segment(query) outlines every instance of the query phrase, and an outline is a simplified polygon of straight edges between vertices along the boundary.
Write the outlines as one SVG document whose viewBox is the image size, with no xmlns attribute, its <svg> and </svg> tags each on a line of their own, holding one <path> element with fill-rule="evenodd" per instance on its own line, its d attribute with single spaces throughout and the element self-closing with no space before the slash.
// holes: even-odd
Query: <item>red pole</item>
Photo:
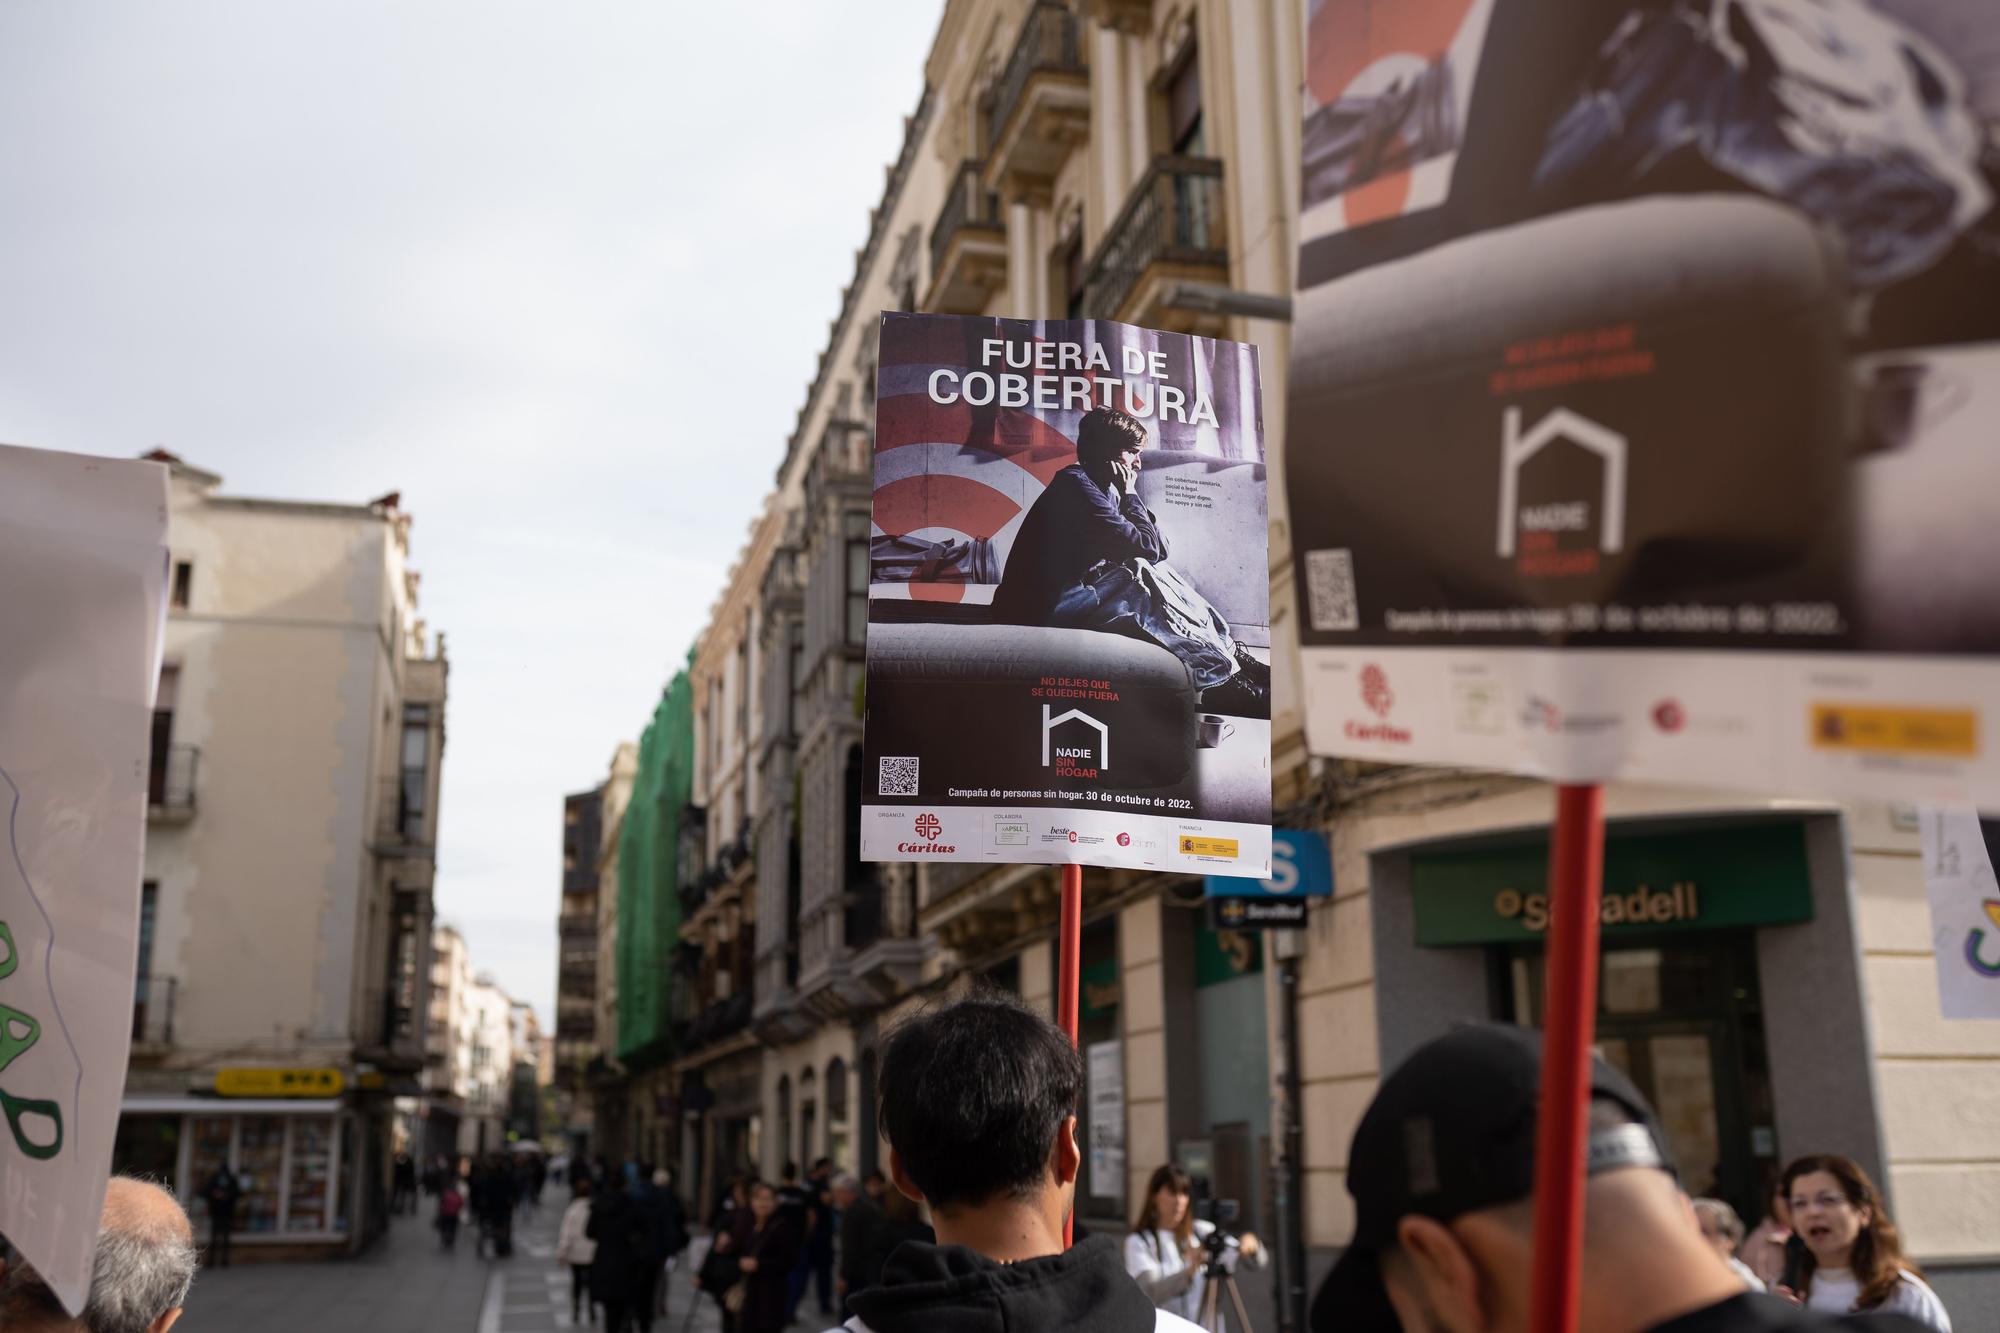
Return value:
<svg viewBox="0 0 2000 1333">
<path fill-rule="evenodd" d="M 1578 1327 L 1590 1057 L 1594 1038 L 1603 861 L 1603 805 L 1600 785 L 1559 786 L 1551 855 L 1551 912 L 1545 992 L 1545 1042 L 1535 1160 L 1534 1233 L 1530 1327 L 1541 1333 L 1575 1333 Z"/>
<path fill-rule="evenodd" d="M 1082 902 L 1082 866 L 1066 865 L 1061 868 L 1058 956 L 1057 1012 L 1059 1026 L 1076 1046 L 1080 1039 L 1079 999 L 1080 989 L 1080 945 Z M 1065 1218 L 1064 1243 L 1068 1248 L 1073 1238 L 1073 1210 L 1071 1216 Z"/>
</svg>

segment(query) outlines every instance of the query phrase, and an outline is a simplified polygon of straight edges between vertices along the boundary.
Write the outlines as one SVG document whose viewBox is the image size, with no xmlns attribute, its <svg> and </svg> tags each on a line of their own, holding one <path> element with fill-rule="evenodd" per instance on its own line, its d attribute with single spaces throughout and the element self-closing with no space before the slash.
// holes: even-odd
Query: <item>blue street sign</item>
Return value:
<svg viewBox="0 0 2000 1333">
<path fill-rule="evenodd" d="M 1275 827 L 1272 834 L 1272 879 L 1255 882 L 1229 877 L 1206 877 L 1205 896 L 1212 898 L 1250 898 L 1273 897 L 1291 899 L 1332 896 L 1333 874 L 1328 844 L 1322 834 Z"/>
</svg>

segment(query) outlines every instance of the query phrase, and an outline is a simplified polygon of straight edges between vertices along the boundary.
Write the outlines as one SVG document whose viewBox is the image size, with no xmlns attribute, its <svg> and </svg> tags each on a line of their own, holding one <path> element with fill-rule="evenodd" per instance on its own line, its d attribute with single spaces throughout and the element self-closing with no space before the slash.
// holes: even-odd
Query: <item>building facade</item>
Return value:
<svg viewBox="0 0 2000 1333">
<path fill-rule="evenodd" d="M 596 908 L 598 961 L 595 974 L 594 1035 L 597 1053 L 584 1069 L 584 1099 L 588 1104 L 592 1127 L 589 1151 L 608 1155 L 622 1150 L 625 1118 L 625 1084 L 615 1057 L 618 1047 L 619 968 L 621 964 L 619 918 L 620 846 L 638 769 L 638 748 L 628 741 L 617 744 L 602 788 L 601 840 L 596 854 L 599 889 Z"/>
<path fill-rule="evenodd" d="M 168 1180 L 198 1216 L 200 1184 L 226 1163 L 246 1184 L 236 1219 L 243 1254 L 335 1254 L 358 1248 L 386 1227 L 396 1096 L 415 1094 L 424 1064 L 431 970 L 432 896 L 447 679 L 446 655 L 416 616 L 417 576 L 407 565 L 410 520 L 393 494 L 367 505 L 280 502 L 222 495 L 219 477 L 158 453 L 171 469 L 169 614 L 155 723 L 131 1058 L 116 1148 L 118 1166 Z"/>
<path fill-rule="evenodd" d="M 564 798 L 562 891 L 558 919 L 558 984 L 549 1081 L 555 1092 L 555 1105 L 559 1121 L 550 1132 L 560 1132 L 572 1152 L 586 1151 L 591 1131 L 591 1104 L 587 1093 L 586 1072 L 597 1055 L 596 1015 L 599 956 L 599 864 L 604 836 L 604 788 L 600 786 Z"/>
<path fill-rule="evenodd" d="M 859 682 L 865 639 L 877 310 L 923 310 L 1029 319 L 1108 318 L 1259 346 L 1270 488 L 1270 641 L 1249 646 L 1273 666 L 1272 769 L 1276 823 L 1329 836 L 1337 886 L 1300 934 L 1295 987 L 1259 937 L 1211 931 L 1193 877 L 1086 868 L 1082 1016 L 1094 1105 L 1121 1107 L 1087 1148 L 1078 1208 L 1093 1230 L 1129 1227 L 1153 1168 L 1176 1161 L 1242 1207 L 1244 1227 L 1275 1233 L 1283 1018 L 1297 1006 L 1308 1288 L 1352 1235 L 1345 1169 L 1349 1139 L 1385 1068 L 1457 1020 L 1540 1021 L 1541 936 L 1535 899 L 1554 801 L 1547 786 L 1494 775 L 1308 760 L 1301 723 L 1285 471 L 1289 298 L 1297 239 L 1303 6 L 1284 0 L 949 0 L 929 56 L 925 83 L 752 541 L 762 573 L 740 564 L 697 653 L 702 848 L 681 862 L 684 915 L 676 1011 L 690 1024 L 735 990 L 733 923 L 752 923 L 752 1031 L 762 1094 L 729 1114 L 752 1130 L 728 1141 L 709 1124 L 724 1095 L 702 1073 L 730 1032 L 684 1034 L 676 1057 L 684 1168 L 708 1185 L 718 1170 L 830 1157 L 854 1170 L 879 1164 L 872 1100 L 875 1040 L 908 1004 L 975 977 L 1050 1006 L 1057 890 L 1053 867 L 863 865 L 852 850 L 861 788 Z M 1611 791 L 1600 1045 L 1660 1106 L 1689 1189 L 1721 1194 L 1753 1221 L 1775 1170 L 1805 1152 L 1849 1153 L 1881 1182 L 1910 1248 L 1956 1311 L 2000 1301 L 1999 1025 L 1938 1017 L 1914 818 L 1894 809 L 1617 785 Z M 1267 1282 L 1245 1282 L 1258 1326 L 1273 1322 Z M 730 695 L 736 653 L 759 683 L 753 700 Z"/>
</svg>

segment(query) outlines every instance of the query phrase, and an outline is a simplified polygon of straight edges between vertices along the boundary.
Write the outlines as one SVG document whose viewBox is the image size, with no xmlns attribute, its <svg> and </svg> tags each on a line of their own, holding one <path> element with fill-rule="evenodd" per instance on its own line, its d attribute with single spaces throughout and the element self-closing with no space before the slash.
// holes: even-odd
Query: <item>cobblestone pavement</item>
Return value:
<svg viewBox="0 0 2000 1333">
<path fill-rule="evenodd" d="M 176 1327 L 186 1333 L 264 1333 L 265 1329 L 290 1333 L 476 1333 L 493 1262 L 479 1259 L 465 1235 L 453 1252 L 442 1251 L 426 1216 L 394 1218 L 390 1234 L 357 1260 L 237 1265 L 198 1273 L 183 1317 Z"/>
<path fill-rule="evenodd" d="M 551 1333 L 555 1330 L 602 1328 L 602 1320 L 573 1324 L 570 1315 L 570 1273 L 553 1258 L 563 1194 L 551 1189 L 539 1211 L 516 1220 L 514 1255 L 503 1260 L 478 1255 L 472 1229 L 463 1230 L 453 1251 L 442 1250 L 428 1216 L 395 1218 L 389 1235 L 355 1261 L 242 1265 L 200 1272 L 176 1333 L 262 1333 L 266 1330 L 303 1333 Z M 690 1266 L 681 1262 L 669 1279 L 667 1317 L 654 1319 L 651 1333 L 720 1333 L 720 1312 L 714 1301 L 693 1291 Z M 829 1324 L 815 1315 L 810 1294 L 792 1333 L 818 1333 Z"/>
</svg>

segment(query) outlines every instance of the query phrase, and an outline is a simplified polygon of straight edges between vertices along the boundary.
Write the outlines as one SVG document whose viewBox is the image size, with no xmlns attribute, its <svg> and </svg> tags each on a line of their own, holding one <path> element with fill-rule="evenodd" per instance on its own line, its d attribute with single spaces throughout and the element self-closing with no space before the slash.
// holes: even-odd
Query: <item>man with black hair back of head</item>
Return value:
<svg viewBox="0 0 2000 1333">
<path fill-rule="evenodd" d="M 198 1266 L 191 1223 L 175 1198 L 155 1184 L 129 1177 L 112 1177 L 106 1190 L 90 1288 L 82 1316 L 72 1319 L 40 1277 L 24 1263 L 8 1267 L 0 1281 L 0 1327 L 11 1333 L 167 1333 L 179 1318 Z"/>
<path fill-rule="evenodd" d="M 1312 1303 L 1312 1333 L 1528 1333 L 1533 1262 L 1532 1190 L 1542 1043 L 1539 1034 L 1511 1026 L 1481 1025 L 1460 1028 L 1421 1047 L 1386 1078 L 1355 1131 L 1346 1180 L 1355 1205 L 1356 1233 Z M 1859 1320 L 1812 1314 L 1773 1297 L 1750 1293 L 1704 1237 L 1690 1202 L 1677 1183 L 1664 1135 L 1644 1098 L 1623 1075 L 1599 1058 L 1592 1060 L 1579 1329 L 1584 1333 L 1802 1333 L 1848 1329 L 1901 1333 L 1922 1327 L 1893 1316 Z"/>
<path fill-rule="evenodd" d="M 1082 1057 L 1061 1030 L 1011 996 L 994 990 L 926 1009 L 898 1024 L 881 1044 L 878 1080 L 879 1128 L 890 1144 L 890 1180 L 903 1196 L 930 1206 L 937 1242 L 906 1241 L 888 1258 L 879 1285 L 853 1295 L 847 1333 L 987 1333 L 994 1329 L 1087 1330 L 1091 1333 L 1193 1333 L 1195 1325 L 1154 1307 L 1125 1271 L 1117 1241 L 1100 1235 L 1064 1249 L 1064 1221 L 1072 1210 L 1081 1158 L 1075 1135 L 1077 1102 L 1085 1081 Z"/>
</svg>

